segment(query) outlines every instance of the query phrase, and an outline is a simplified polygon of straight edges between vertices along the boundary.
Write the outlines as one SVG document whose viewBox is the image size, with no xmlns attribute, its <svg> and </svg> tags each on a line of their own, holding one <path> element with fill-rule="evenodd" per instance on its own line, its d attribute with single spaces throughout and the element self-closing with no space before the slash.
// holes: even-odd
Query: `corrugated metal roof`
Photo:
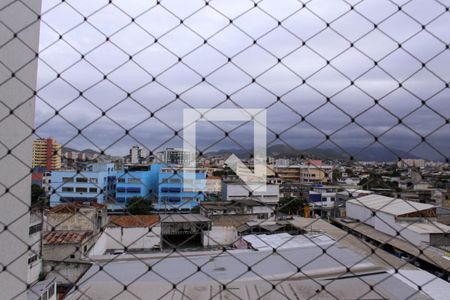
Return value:
<svg viewBox="0 0 450 300">
<path fill-rule="evenodd" d="M 94 233 L 91 231 L 53 231 L 45 234 L 43 241 L 43 243 L 47 245 L 70 244 L 76 244 L 81 243 L 92 235 Z"/>
<path fill-rule="evenodd" d="M 388 273 L 383 273 L 384 268 L 373 264 L 362 256 L 336 243 L 321 247 L 313 242 L 300 248 L 282 248 L 277 250 L 278 255 L 273 255 L 271 248 L 267 251 L 235 250 L 227 251 L 218 257 L 216 253 L 189 256 L 189 260 L 181 256 L 151 259 L 126 261 L 112 261 L 103 265 L 103 270 L 100 270 L 98 265 L 93 265 L 78 282 L 78 290 L 71 290 L 67 299 L 78 299 L 78 297 L 109 298 L 121 294 L 121 299 L 132 298 L 131 294 L 145 299 L 149 297 L 148 290 L 152 291 L 152 298 L 171 299 L 181 299 L 186 298 L 196 299 L 237 298 L 247 300 L 260 298 L 263 294 L 265 299 L 362 299 L 432 299 L 414 285 L 415 281 L 410 285 Z M 434 288 L 448 289 L 450 285 L 443 280 Z M 280 283 L 276 290 L 269 294 L 274 283 Z M 324 293 L 317 293 L 321 286 L 325 287 Z M 221 292 L 222 284 L 227 284 L 227 289 Z M 320 255 L 325 247 L 327 255 Z M 358 278 L 358 274 L 364 274 L 364 279 Z M 173 289 L 173 283 L 177 283 L 177 289 Z M 127 285 L 127 291 L 123 291 L 123 285 Z M 423 276 L 418 276 L 417 280 L 423 280 Z M 372 285 L 374 292 L 369 294 Z M 351 267 L 352 273 L 346 270 Z M 148 266 L 153 266 L 150 272 Z M 247 269 L 252 265 L 252 270 Z M 201 271 L 197 270 L 201 265 Z"/>
<path fill-rule="evenodd" d="M 351 203 L 365 207 L 374 211 L 379 211 L 383 212 L 397 216 L 426 210 L 434 208 L 433 205 L 404 200 L 403 199 L 388 197 L 380 195 L 368 195 L 360 198 L 347 201 L 347 203 Z"/>
<path fill-rule="evenodd" d="M 425 222 L 414 222 L 416 223 L 408 222 L 402 222 L 396 223 L 402 226 L 407 227 L 408 229 L 421 234 L 440 233 L 450 233 L 450 226 L 448 226 L 444 224 L 432 221 L 429 221 Z"/>
</svg>

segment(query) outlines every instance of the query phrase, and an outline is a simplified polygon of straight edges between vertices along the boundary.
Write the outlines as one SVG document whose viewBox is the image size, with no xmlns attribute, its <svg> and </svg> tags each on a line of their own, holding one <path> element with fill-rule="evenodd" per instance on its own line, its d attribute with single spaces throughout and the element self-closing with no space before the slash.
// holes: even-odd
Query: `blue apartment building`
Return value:
<svg viewBox="0 0 450 300">
<path fill-rule="evenodd" d="M 201 202 L 205 200 L 204 192 L 206 188 L 206 172 L 199 170 L 190 169 L 185 173 L 183 173 L 183 169 L 178 169 L 173 166 L 169 166 L 159 165 L 158 175 L 157 202 L 155 208 L 159 210 L 190 210 Z"/>
<path fill-rule="evenodd" d="M 50 185 L 51 189 L 50 201 L 50 205 L 53 206 L 63 203 L 78 201 L 94 201 L 98 203 L 109 205 L 114 203 L 116 184 L 116 171 L 113 163 L 108 163 L 106 164 L 92 164 L 88 165 L 80 172 L 72 170 L 51 171 L 51 181 Z"/>
<path fill-rule="evenodd" d="M 99 203 L 106 204 L 109 210 L 123 211 L 127 208 L 129 200 L 135 197 L 141 197 L 152 202 L 155 210 L 190 210 L 205 199 L 204 193 L 206 186 L 206 172 L 199 170 L 190 169 L 184 174 L 182 168 L 176 165 L 158 164 L 141 166 L 137 165 L 131 165 L 122 170 L 114 170 L 114 164 L 94 164 L 88 166 L 80 173 L 75 170 L 57 171 L 52 172 L 51 179 L 51 187 L 52 191 L 50 199 L 51 206 L 74 201 L 95 201 Z"/>
<path fill-rule="evenodd" d="M 153 175 L 151 171 L 152 166 L 130 166 L 125 169 L 117 172 L 116 197 L 116 204 L 117 208 L 122 209 L 126 209 L 129 199 L 136 197 L 140 197 L 151 200 L 155 187 Z"/>
<path fill-rule="evenodd" d="M 116 204 L 124 208 L 132 197 L 142 197 L 153 202 L 155 210 L 189 210 L 198 205 L 198 203 L 204 200 L 204 194 L 201 192 L 205 190 L 206 184 L 206 172 L 200 171 L 193 171 L 183 174 L 183 169 L 175 165 L 158 164 L 154 164 L 147 166 L 130 166 L 126 169 L 117 173 L 116 198 Z"/>
</svg>

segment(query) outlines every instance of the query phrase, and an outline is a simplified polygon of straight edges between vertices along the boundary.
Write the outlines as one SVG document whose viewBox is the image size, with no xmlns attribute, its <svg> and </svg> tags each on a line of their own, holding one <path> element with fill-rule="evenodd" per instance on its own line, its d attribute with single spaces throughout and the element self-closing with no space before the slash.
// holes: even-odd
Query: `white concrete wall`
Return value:
<svg viewBox="0 0 450 300">
<path fill-rule="evenodd" d="M 112 228 L 106 228 L 89 253 L 89 256 L 99 256 L 104 255 L 105 251 L 109 249 L 124 249 L 124 247 L 131 249 L 151 249 L 155 245 L 160 245 L 160 234 L 161 230 L 160 227 L 153 227 L 151 232 L 149 232 L 149 228 L 144 227 L 130 228 L 110 227 Z"/>
<path fill-rule="evenodd" d="M 395 217 L 391 215 L 381 212 L 376 212 L 376 217 L 374 217 L 374 227 L 375 229 L 392 236 L 396 236 L 396 231 L 397 229 L 395 223 Z"/>
<path fill-rule="evenodd" d="M 205 232 L 204 237 L 203 244 L 205 247 L 216 246 L 223 246 L 232 244 L 238 239 L 238 235 L 235 227 L 229 226 L 213 226 L 211 231 Z"/>
<path fill-rule="evenodd" d="M 0 212 L 0 224 L 7 224 L 8 228 L 4 231 L 4 225 L 0 225 L 0 283 L 1 299 L 25 299 L 27 286 L 27 263 L 28 255 L 27 251 L 29 218 L 28 209 L 30 202 L 30 193 L 31 179 L 30 172 L 32 152 L 32 131 L 35 111 L 33 93 L 36 89 L 37 69 L 37 61 L 34 57 L 38 50 L 39 32 L 39 23 L 36 16 L 40 14 L 41 0 L 12 1 L 0 1 L 0 21 L 5 25 L 0 26 L 0 60 L 6 67 L 0 67 L 0 201 L 2 208 Z M 11 72 L 15 75 L 13 79 Z M 6 266 L 7 271 L 3 270 Z"/>
<path fill-rule="evenodd" d="M 40 273 L 41 273 L 42 269 L 42 259 L 38 259 L 38 260 L 34 262 L 29 265 L 28 266 L 27 282 L 30 284 L 34 283 L 34 282 L 38 281 Z"/>
<path fill-rule="evenodd" d="M 396 223 L 394 216 L 380 212 L 378 212 L 375 221 L 375 229 L 395 237 L 406 240 L 413 244 L 417 246 L 421 245 L 423 243 L 429 243 L 430 239 L 429 234 L 421 234 L 414 231 L 410 229 L 406 226 Z M 400 234 L 397 237 L 397 232 Z"/>
<path fill-rule="evenodd" d="M 347 201 L 346 206 L 346 215 L 347 217 L 352 219 L 359 220 L 362 222 L 371 226 L 374 226 L 374 220 L 372 216 L 372 211 L 368 208 L 366 208 L 357 204 L 352 203 Z"/>
<path fill-rule="evenodd" d="M 250 193 L 251 189 L 244 185 L 236 184 L 230 184 L 222 183 L 222 198 L 227 201 L 248 198 Z M 265 202 L 274 203 L 279 202 L 279 185 L 275 184 L 268 184 L 265 192 L 259 192 L 257 191 L 253 192 L 251 197 L 256 198 L 261 201 Z"/>
</svg>

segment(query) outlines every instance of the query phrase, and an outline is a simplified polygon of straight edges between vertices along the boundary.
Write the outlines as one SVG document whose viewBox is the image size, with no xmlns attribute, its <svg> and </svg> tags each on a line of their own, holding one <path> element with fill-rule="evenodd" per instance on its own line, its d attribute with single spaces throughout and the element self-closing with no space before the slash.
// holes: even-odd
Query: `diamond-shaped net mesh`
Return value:
<svg viewBox="0 0 450 300">
<path fill-rule="evenodd" d="M 450 228 L 441 223 L 448 188 L 449 126 L 450 1 L 443 0 L 370 0 L 250 1 L 44 0 L 4 0 L 0 2 L 0 195 L 2 205 L 0 240 L 2 252 L 0 276 L 5 299 L 18 299 L 26 294 L 31 299 L 55 299 L 56 295 L 70 299 L 351 299 L 436 299 L 450 277 Z M 231 152 L 246 160 L 251 171 L 253 163 L 252 121 L 217 122 L 210 120 L 197 124 L 196 170 L 187 177 L 180 166 L 189 154 L 178 150 L 159 152 L 186 143 L 183 110 L 245 109 L 262 108 L 267 114 L 268 183 L 271 188 L 262 196 L 237 181 L 232 170 L 224 162 Z M 30 176 L 45 189 L 33 185 L 31 203 L 29 197 Z M 198 187 L 187 190 L 179 186 L 187 182 Z M 415 201 L 402 200 L 415 191 Z M 395 163 L 366 163 L 362 161 L 391 161 Z M 135 145 L 126 159 L 120 157 Z M 45 163 L 37 162 L 39 156 L 47 157 Z"/>
</svg>

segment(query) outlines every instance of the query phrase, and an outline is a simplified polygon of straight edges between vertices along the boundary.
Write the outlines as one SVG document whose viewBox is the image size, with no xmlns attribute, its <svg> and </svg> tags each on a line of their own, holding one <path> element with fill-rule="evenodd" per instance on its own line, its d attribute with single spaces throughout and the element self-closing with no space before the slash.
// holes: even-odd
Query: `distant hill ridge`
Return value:
<svg viewBox="0 0 450 300">
<path fill-rule="evenodd" d="M 340 160 L 338 159 L 348 160 L 352 155 L 354 160 L 365 161 L 397 161 L 398 157 L 405 158 L 420 158 L 416 156 L 397 149 L 390 149 L 391 151 L 380 145 L 372 146 L 366 149 L 359 147 L 352 146 L 343 148 L 343 150 L 337 147 L 331 148 L 319 148 L 299 149 L 283 144 L 278 144 L 267 147 L 267 154 L 279 158 L 287 158 L 304 156 L 306 158 L 312 158 L 326 160 Z M 241 158 L 248 158 L 253 150 L 235 149 L 224 149 L 213 152 L 209 152 L 208 155 L 229 154 L 234 154 Z"/>
</svg>

